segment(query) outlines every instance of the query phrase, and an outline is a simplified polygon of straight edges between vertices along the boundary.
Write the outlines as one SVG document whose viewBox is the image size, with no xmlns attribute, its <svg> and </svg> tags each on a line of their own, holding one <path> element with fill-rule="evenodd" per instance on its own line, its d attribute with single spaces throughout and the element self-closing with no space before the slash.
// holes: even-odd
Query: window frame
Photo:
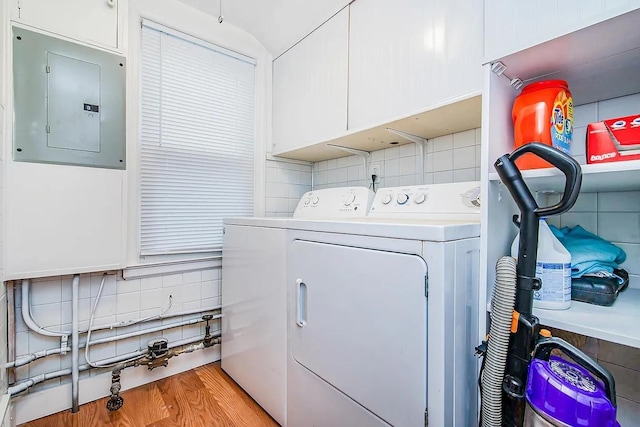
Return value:
<svg viewBox="0 0 640 427">
<path fill-rule="evenodd" d="M 251 58 L 255 61 L 255 116 L 254 194 L 253 207 L 255 217 L 264 215 L 265 191 L 266 148 L 270 140 L 270 112 L 267 107 L 271 105 L 271 69 L 272 57 L 260 43 L 248 33 L 230 24 L 220 25 L 216 19 L 177 2 L 168 0 L 138 0 L 131 3 L 131 16 L 129 28 L 129 54 L 127 80 L 127 153 L 129 161 L 125 180 L 128 196 L 124 202 L 127 219 L 124 243 L 126 255 L 125 266 L 131 267 L 159 265 L 159 269 L 171 265 L 177 266 L 187 263 L 201 263 L 206 260 L 213 266 L 219 266 L 222 255 L 221 251 L 165 255 L 140 256 L 140 156 L 141 116 L 141 56 L 142 20 L 146 20 L 202 42 L 223 48 Z"/>
</svg>

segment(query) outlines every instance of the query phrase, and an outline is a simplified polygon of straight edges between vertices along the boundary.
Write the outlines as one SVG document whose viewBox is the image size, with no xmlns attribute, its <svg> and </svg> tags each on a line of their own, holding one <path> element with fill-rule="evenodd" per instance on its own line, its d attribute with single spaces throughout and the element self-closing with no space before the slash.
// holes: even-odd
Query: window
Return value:
<svg viewBox="0 0 640 427">
<path fill-rule="evenodd" d="M 231 216 L 251 216 L 253 212 L 255 129 L 255 60 L 144 20 L 142 31 L 141 82 L 140 189 L 140 256 L 217 251 L 222 248 L 222 219 Z"/>
</svg>

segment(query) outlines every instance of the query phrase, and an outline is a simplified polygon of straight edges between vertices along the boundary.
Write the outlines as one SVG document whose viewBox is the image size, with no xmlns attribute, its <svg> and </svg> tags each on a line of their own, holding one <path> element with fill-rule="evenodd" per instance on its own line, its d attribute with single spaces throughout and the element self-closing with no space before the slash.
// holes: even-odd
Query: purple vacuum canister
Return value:
<svg viewBox="0 0 640 427">
<path fill-rule="evenodd" d="M 605 391 L 601 384 L 586 370 L 580 366 L 567 361 L 559 357 L 551 356 L 549 360 L 533 359 L 529 367 L 526 394 L 526 399 L 535 411 L 551 421 L 557 421 L 570 426 L 615 427 L 620 426 L 616 419 L 616 409 L 608 399 Z"/>
</svg>

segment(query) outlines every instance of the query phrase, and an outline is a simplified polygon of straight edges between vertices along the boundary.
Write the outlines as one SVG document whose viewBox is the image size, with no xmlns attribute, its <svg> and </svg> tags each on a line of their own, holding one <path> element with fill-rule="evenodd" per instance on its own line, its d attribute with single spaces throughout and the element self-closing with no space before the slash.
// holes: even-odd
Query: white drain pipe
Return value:
<svg viewBox="0 0 640 427">
<path fill-rule="evenodd" d="M 41 335 L 55 337 L 63 337 L 71 335 L 72 331 L 52 331 L 42 328 L 36 323 L 31 314 L 30 293 L 30 279 L 24 279 L 21 286 L 22 304 L 21 314 L 26 326 L 31 330 Z M 193 314 L 219 310 L 223 306 L 217 305 L 215 306 L 186 310 L 178 312 L 157 315 L 144 318 L 117 322 L 106 325 L 92 326 L 92 332 L 101 330 L 114 329 L 131 326 L 140 323 L 144 323 L 155 320 L 160 320 Z M 88 330 L 80 330 L 79 333 L 84 334 Z"/>
<path fill-rule="evenodd" d="M 71 335 L 73 331 L 51 331 L 41 328 L 33 319 L 30 312 L 30 301 L 29 297 L 30 289 L 30 280 L 24 278 L 21 288 L 22 302 L 21 313 L 26 326 L 33 331 L 41 335 L 53 337 L 65 337 Z M 75 275 L 73 281 L 77 281 L 76 285 L 79 284 L 79 276 Z"/>
<path fill-rule="evenodd" d="M 87 344 L 90 346 L 107 343 L 120 340 L 157 332 L 169 329 L 192 325 L 204 322 L 203 318 L 193 318 L 195 319 L 184 320 L 170 324 L 162 325 L 155 327 L 113 336 L 92 340 Z M 215 315 L 209 320 L 214 320 L 222 318 L 222 315 Z"/>
<path fill-rule="evenodd" d="M 57 371 L 38 375 L 30 378 L 13 386 L 7 388 L 7 392 L 10 396 L 14 396 L 26 390 L 34 385 L 51 379 L 63 377 L 72 374 L 72 369 L 64 369 Z M 140 358 L 149 353 L 148 349 L 141 350 L 136 351 L 102 360 L 93 363 L 100 365 L 108 366 L 114 363 L 122 363 Z M 195 337 L 177 341 L 168 345 L 168 349 L 189 345 L 197 343 L 202 343 L 202 337 Z M 84 371 L 92 368 L 89 364 L 79 365 L 79 371 Z M 219 338 L 219 333 L 213 336 Z"/>
<path fill-rule="evenodd" d="M 72 282 L 72 372 L 72 413 L 77 413 L 79 410 L 79 289 L 80 275 L 74 275 Z"/>
</svg>

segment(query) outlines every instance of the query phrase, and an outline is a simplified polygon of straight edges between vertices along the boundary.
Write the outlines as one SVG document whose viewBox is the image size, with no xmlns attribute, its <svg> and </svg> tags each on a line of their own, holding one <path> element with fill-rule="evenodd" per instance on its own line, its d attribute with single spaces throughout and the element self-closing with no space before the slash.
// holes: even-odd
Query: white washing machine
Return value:
<svg viewBox="0 0 640 427">
<path fill-rule="evenodd" d="M 480 223 L 479 182 L 379 189 L 367 217 L 347 220 L 290 220 L 288 226 L 288 281 L 287 424 L 292 427 L 381 426 L 464 426 L 477 424 L 477 363 L 473 353 L 477 338 L 479 241 Z"/>
<path fill-rule="evenodd" d="M 286 384 L 287 314 L 286 297 L 287 251 L 289 218 L 233 218 L 225 220 L 222 268 L 222 326 L 221 367 L 280 424 L 286 426 Z M 321 190 L 309 192 L 302 197 L 294 216 L 300 218 L 350 218 L 365 216 L 373 200 L 373 193 L 365 188 L 354 187 Z"/>
</svg>

